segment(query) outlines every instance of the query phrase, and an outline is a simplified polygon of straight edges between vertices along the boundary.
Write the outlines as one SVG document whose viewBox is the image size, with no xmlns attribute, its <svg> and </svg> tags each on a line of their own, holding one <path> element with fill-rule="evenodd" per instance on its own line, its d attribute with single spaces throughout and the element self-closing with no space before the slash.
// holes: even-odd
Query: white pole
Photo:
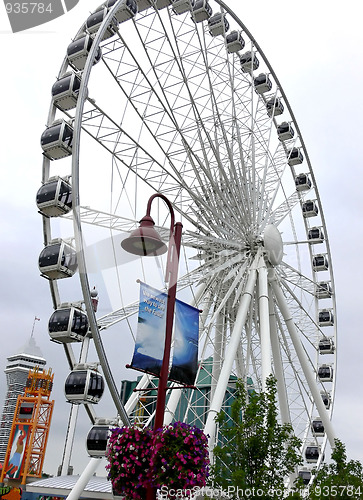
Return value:
<svg viewBox="0 0 363 500">
<path fill-rule="evenodd" d="M 77 421 L 79 410 L 79 405 L 72 404 L 70 412 L 67 432 L 62 463 L 61 471 L 61 475 L 68 475 L 70 465 L 73 446 L 76 428 Z M 85 337 L 82 344 L 79 360 L 79 363 L 86 363 L 89 349 L 90 341 L 90 337 Z"/>
<path fill-rule="evenodd" d="M 101 460 L 100 458 L 91 458 L 90 461 L 80 476 L 78 480 L 72 489 L 70 493 L 66 498 L 69 500 L 78 500 L 85 488 L 87 484 L 92 477 L 96 470 Z"/>
<path fill-rule="evenodd" d="M 74 440 L 75 431 L 79 409 L 79 405 L 72 404 L 71 407 L 68 426 L 66 439 L 65 444 L 63 457 L 61 471 L 61 475 L 68 475 L 70 464 Z"/>
<path fill-rule="evenodd" d="M 151 379 L 150 374 L 149 376 L 146 372 L 142 377 L 138 383 L 136 387 L 137 391 L 133 392 L 129 398 L 125 405 L 125 411 L 128 416 L 132 412 L 136 405 L 139 399 L 140 390 L 148 388 L 147 387 Z"/>
<path fill-rule="evenodd" d="M 215 418 L 220 411 L 222 406 L 226 390 L 240 340 L 243 327 L 245 323 L 248 311 L 256 281 L 257 275 L 256 265 L 260 257 L 260 252 L 258 252 L 251 267 L 247 282 L 241 300 L 234 327 L 226 350 L 225 357 L 213 398 L 211 402 L 210 408 L 204 431 L 209 436 L 209 450 L 213 449 L 215 442 L 216 423 Z"/>
<path fill-rule="evenodd" d="M 221 313 L 218 313 L 216 321 L 214 344 L 213 363 L 212 367 L 211 388 L 211 401 L 214 395 L 218 379 L 220 375 L 221 369 L 222 356 L 223 342 L 223 329 L 224 325 L 223 320 Z"/>
<path fill-rule="evenodd" d="M 261 369 L 262 389 L 264 393 L 266 390 L 266 380 L 272 374 L 271 355 L 270 326 L 269 319 L 268 283 L 267 269 L 262 255 L 259 262 L 258 275 L 259 308 L 260 337 L 261 347 Z"/>
<path fill-rule="evenodd" d="M 275 376 L 277 383 L 277 390 L 282 423 L 287 423 L 291 424 L 291 420 L 289 408 L 288 406 L 285 379 L 282 362 L 281 354 L 277 329 L 276 318 L 273 299 L 271 293 L 270 289 L 269 298 L 270 322 L 271 343 L 274 366 Z"/>
<path fill-rule="evenodd" d="M 324 428 L 332 449 L 335 447 L 334 439 L 335 439 L 333 428 L 316 383 L 315 374 L 309 365 L 306 358 L 305 353 L 292 317 L 289 310 L 287 302 L 281 289 L 276 277 L 275 273 L 271 279 L 271 284 L 281 312 L 287 327 L 296 352 L 314 401 L 324 426 Z"/>
<path fill-rule="evenodd" d="M 182 390 L 182 389 L 177 388 L 179 389 L 174 389 L 170 391 L 169 390 L 170 395 L 168 401 L 166 405 L 164 417 L 164 425 L 168 425 L 173 421 L 175 414 L 180 398 Z M 175 387 L 176 383 L 172 383 L 170 387 Z"/>
</svg>

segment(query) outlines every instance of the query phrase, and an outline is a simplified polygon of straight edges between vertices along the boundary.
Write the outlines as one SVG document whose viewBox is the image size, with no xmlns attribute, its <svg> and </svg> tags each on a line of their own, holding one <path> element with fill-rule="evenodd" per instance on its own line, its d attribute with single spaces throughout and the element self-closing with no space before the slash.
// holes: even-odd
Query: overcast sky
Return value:
<svg viewBox="0 0 363 500">
<path fill-rule="evenodd" d="M 275 8 L 269 0 L 245 3 L 238 0 L 224 0 L 239 16 L 257 40 L 273 67 L 287 95 L 304 138 L 314 170 L 325 213 L 332 253 L 338 305 L 338 358 L 337 389 L 333 422 L 336 434 L 347 445 L 348 457 L 363 460 L 363 429 L 361 423 L 363 413 L 362 366 L 363 338 L 362 332 L 361 259 L 363 238 L 362 223 L 362 126 L 363 106 L 361 96 L 363 86 L 361 13 L 358 1 L 332 2 L 327 0 L 296 2 L 280 0 Z M 1 105 L 1 192 L 0 199 L 1 269 L 0 312 L 3 343 L 0 352 L 0 407 L 4 398 L 6 385 L 4 371 L 7 357 L 15 353 L 29 339 L 35 315 L 42 320 L 35 325 L 35 340 L 55 373 L 55 387 L 53 393 L 56 403 L 45 467 L 46 472 L 54 474 L 61 459 L 69 406 L 64 400 L 63 387 L 68 371 L 61 347 L 49 341 L 46 324 L 53 309 L 47 282 L 39 276 L 37 261 L 43 244 L 41 219 L 35 205 L 35 195 L 40 185 L 42 158 L 39 142 L 47 120 L 51 90 L 69 43 L 91 10 L 97 7 L 100 1 L 80 0 L 78 5 L 66 15 L 45 25 L 12 35 L 4 8 L 0 5 L 0 37 L 2 49 Z M 82 407 L 79 414 L 80 430 L 77 440 L 77 461 L 73 460 L 76 474 L 81 472 L 87 460 L 84 444 L 85 434 L 90 426 Z"/>
</svg>

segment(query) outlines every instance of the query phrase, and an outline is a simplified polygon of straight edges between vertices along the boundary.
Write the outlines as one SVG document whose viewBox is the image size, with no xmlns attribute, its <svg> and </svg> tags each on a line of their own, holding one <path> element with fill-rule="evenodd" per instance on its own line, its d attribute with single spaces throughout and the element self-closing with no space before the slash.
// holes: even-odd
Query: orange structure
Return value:
<svg viewBox="0 0 363 500">
<path fill-rule="evenodd" d="M 20 488 L 7 486 L 5 487 L 0 487 L 0 499 L 3 500 L 21 500 L 22 494 L 22 489 Z"/>
<path fill-rule="evenodd" d="M 1 475 L 0 482 L 6 477 L 17 479 L 21 479 L 21 484 L 25 484 L 28 476 L 41 477 L 46 448 L 54 404 L 54 400 L 50 400 L 50 396 L 53 384 L 53 375 L 50 368 L 47 372 L 40 371 L 37 366 L 34 370 L 30 370 L 27 381 L 24 396 L 19 395 L 15 411 L 10 434 L 4 463 Z"/>
</svg>

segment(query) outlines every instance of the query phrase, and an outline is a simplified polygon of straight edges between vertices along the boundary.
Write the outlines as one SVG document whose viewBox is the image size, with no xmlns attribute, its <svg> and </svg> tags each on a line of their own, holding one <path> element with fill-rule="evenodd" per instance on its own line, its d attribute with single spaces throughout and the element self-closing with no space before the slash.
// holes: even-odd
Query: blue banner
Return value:
<svg viewBox="0 0 363 500">
<path fill-rule="evenodd" d="M 164 352 L 166 317 L 167 294 L 153 288 L 141 282 L 140 287 L 140 294 L 138 324 L 133 358 L 131 364 L 132 368 L 159 376 Z"/>
<path fill-rule="evenodd" d="M 199 327 L 199 310 L 177 299 L 175 307 L 175 318 L 172 367 L 168 379 L 189 385 L 194 384 L 196 376 L 198 363 L 198 349 Z"/>
<path fill-rule="evenodd" d="M 151 287 L 144 283 L 140 283 L 140 297 L 138 323 L 134 354 L 130 367 L 145 372 L 159 376 L 164 352 L 167 302 L 167 294 Z M 169 379 L 188 385 L 194 382 L 197 369 L 198 356 L 199 310 L 183 302 L 176 300 L 175 309 L 174 334 L 172 348 L 173 360 Z"/>
</svg>

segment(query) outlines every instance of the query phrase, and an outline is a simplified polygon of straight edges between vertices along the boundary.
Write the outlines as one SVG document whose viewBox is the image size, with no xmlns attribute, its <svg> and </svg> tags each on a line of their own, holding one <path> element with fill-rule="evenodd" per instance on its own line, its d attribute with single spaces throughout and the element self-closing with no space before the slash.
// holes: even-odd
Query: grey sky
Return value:
<svg viewBox="0 0 363 500">
<path fill-rule="evenodd" d="M 361 13 L 355 0 L 333 3 L 327 0 L 298 2 L 280 1 L 276 8 L 267 0 L 245 3 L 235 0 L 225 0 L 247 26 L 265 53 L 283 86 L 298 122 L 312 162 L 324 209 L 330 239 L 336 284 L 338 312 L 338 361 L 337 388 L 333 421 L 337 436 L 347 444 L 348 457 L 363 460 L 363 432 L 361 422 L 363 411 L 363 393 L 360 385 L 363 347 L 360 319 L 362 300 L 359 292 L 362 272 L 360 258 L 363 244 L 361 178 L 361 156 L 363 103 L 360 97 L 363 84 L 363 69 L 361 63 L 363 32 L 360 25 Z M 40 185 L 42 156 L 39 140 L 46 123 L 50 100 L 50 92 L 71 39 L 89 14 L 101 2 L 80 0 L 79 4 L 66 15 L 50 23 L 24 33 L 12 34 L 4 10 L 0 9 L 0 38 L 3 47 L 1 89 L 2 103 L 0 164 L 1 168 L 0 223 L 2 276 L 0 290 L 0 312 L 3 342 L 0 352 L 0 405 L 5 397 L 5 359 L 24 344 L 31 332 L 34 316 L 42 318 L 35 326 L 35 339 L 48 363 L 55 373 L 55 385 L 53 393 L 56 403 L 45 465 L 45 472 L 54 473 L 61 459 L 69 406 L 63 397 L 63 387 L 68 371 L 61 347 L 49 341 L 46 324 L 53 309 L 47 282 L 39 276 L 37 261 L 42 245 L 42 223 L 35 205 L 35 195 Z M 79 416 L 80 424 L 77 437 L 77 463 L 74 459 L 75 472 L 80 472 L 87 461 L 84 443 L 89 424 L 82 407 Z M 120 352 L 120 366 L 130 361 L 132 352 Z M 106 395 L 104 405 L 111 411 L 112 406 Z M 133 372 L 124 376 L 133 378 Z"/>
</svg>

